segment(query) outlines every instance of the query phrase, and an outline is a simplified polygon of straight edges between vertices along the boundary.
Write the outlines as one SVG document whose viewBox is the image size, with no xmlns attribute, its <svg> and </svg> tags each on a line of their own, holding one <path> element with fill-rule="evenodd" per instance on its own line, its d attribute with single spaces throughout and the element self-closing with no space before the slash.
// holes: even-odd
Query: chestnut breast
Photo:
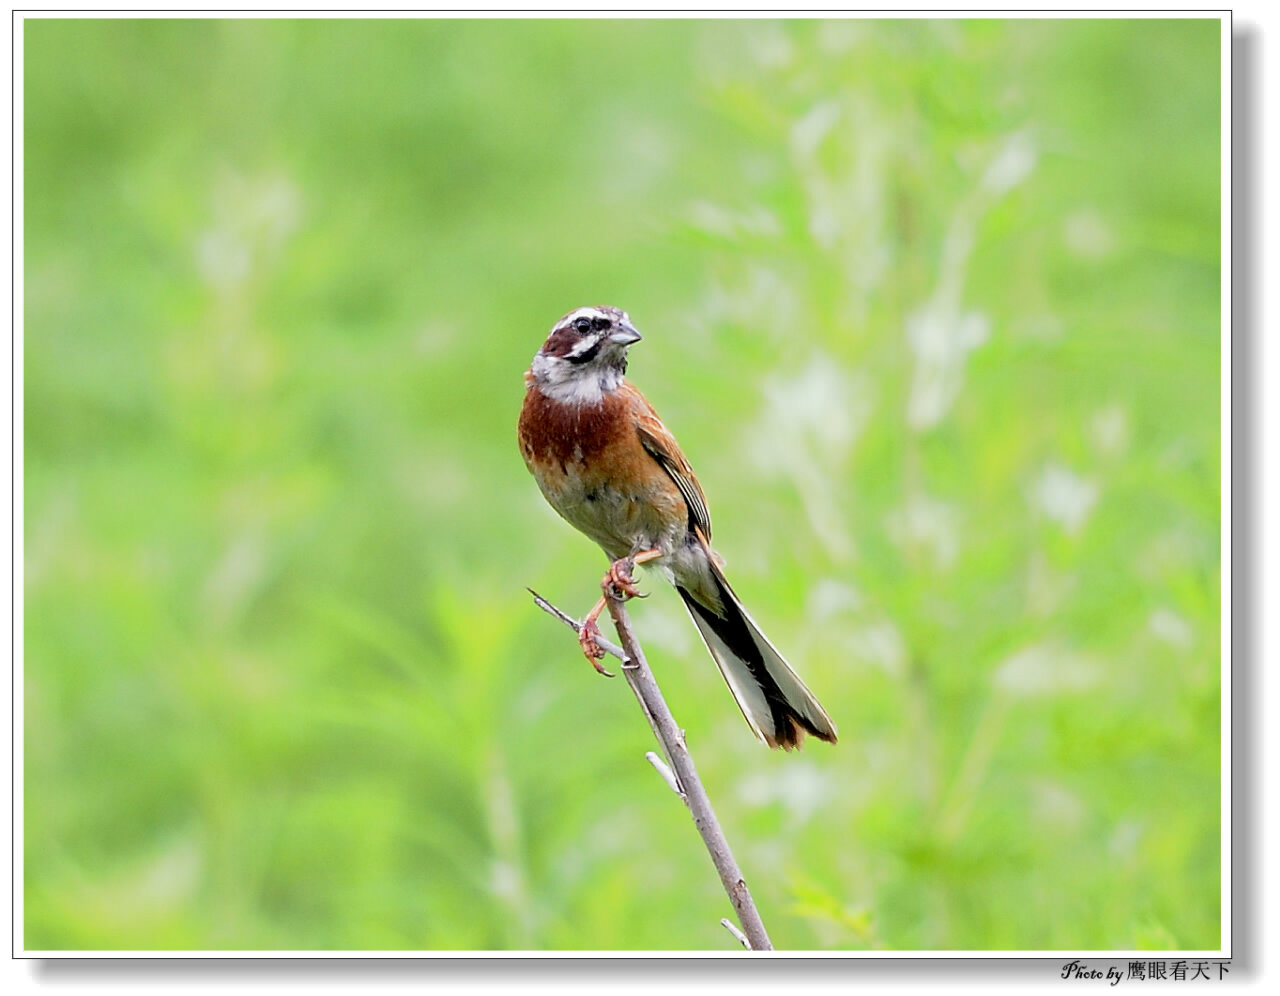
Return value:
<svg viewBox="0 0 1280 996">
<path fill-rule="evenodd" d="M 676 485 L 642 445 L 636 426 L 637 415 L 652 411 L 637 390 L 625 381 L 619 389 L 605 394 L 599 404 L 569 404 L 549 398 L 535 384 L 527 388 L 519 423 L 519 442 L 524 459 L 548 502 L 566 520 L 600 544 L 612 559 L 627 556 L 635 547 L 672 549 L 682 541 L 687 530 L 688 510 Z"/>
</svg>

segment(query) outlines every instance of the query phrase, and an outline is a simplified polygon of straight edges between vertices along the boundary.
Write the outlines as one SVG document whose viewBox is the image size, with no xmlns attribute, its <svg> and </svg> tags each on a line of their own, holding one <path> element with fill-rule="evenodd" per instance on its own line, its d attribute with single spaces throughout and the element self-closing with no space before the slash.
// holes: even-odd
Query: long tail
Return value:
<svg viewBox="0 0 1280 996">
<path fill-rule="evenodd" d="M 818 701 L 754 622 L 713 560 L 712 573 L 723 610 L 722 614 L 703 604 L 682 586 L 677 588 L 708 649 L 712 655 L 753 732 L 770 747 L 789 750 L 798 747 L 806 733 L 828 742 L 837 742 L 836 728 Z"/>
</svg>

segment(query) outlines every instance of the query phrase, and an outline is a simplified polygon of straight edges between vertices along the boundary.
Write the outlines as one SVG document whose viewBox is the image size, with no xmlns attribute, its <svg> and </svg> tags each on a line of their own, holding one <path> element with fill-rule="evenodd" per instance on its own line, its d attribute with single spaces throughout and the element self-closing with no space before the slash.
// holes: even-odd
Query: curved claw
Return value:
<svg viewBox="0 0 1280 996">
<path fill-rule="evenodd" d="M 634 563 L 631 558 L 624 558 L 613 562 L 602 580 L 601 586 L 605 593 L 619 599 L 624 600 L 636 597 L 648 597 L 639 590 L 635 580 L 631 573 Z"/>
<path fill-rule="evenodd" d="M 595 637 L 601 635 L 600 630 L 594 620 L 589 619 L 581 627 L 578 634 L 579 643 L 584 655 L 596 671 L 602 675 L 611 678 L 615 675 L 602 667 L 598 661 L 605 656 L 605 652 L 595 641 Z"/>
</svg>

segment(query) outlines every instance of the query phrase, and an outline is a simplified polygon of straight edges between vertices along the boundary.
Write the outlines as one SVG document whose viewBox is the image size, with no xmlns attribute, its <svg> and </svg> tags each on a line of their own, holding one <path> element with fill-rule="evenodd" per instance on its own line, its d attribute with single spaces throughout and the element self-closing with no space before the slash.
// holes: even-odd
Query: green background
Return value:
<svg viewBox="0 0 1280 996">
<path fill-rule="evenodd" d="M 30 949 L 733 949 L 718 920 L 731 912 L 684 809 L 643 760 L 652 738 L 625 683 L 596 677 L 565 630 L 531 605 L 526 584 L 577 614 L 593 601 L 605 558 L 546 508 L 514 445 L 524 368 L 557 316 L 583 304 L 619 304 L 645 333 L 630 370 L 699 469 L 734 586 L 839 723 L 841 743 L 783 756 L 756 744 L 673 593 L 651 574 L 632 613 L 777 947 L 862 949 L 1217 949 L 1220 943 L 1220 27 L 1218 21 L 25 21 L 24 42 L 24 944 Z"/>
</svg>

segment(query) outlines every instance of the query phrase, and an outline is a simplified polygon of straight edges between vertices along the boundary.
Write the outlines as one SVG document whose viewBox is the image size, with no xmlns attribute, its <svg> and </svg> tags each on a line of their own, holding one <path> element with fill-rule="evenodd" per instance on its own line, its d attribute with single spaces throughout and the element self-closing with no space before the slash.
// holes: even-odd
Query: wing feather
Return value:
<svg viewBox="0 0 1280 996">
<path fill-rule="evenodd" d="M 643 447 L 660 465 L 676 485 L 688 507 L 690 530 L 699 529 L 708 541 L 711 535 L 711 523 L 709 509 L 703 492 L 688 461 L 680 449 L 678 443 L 650 408 L 646 415 L 637 419 L 637 431 Z"/>
</svg>

